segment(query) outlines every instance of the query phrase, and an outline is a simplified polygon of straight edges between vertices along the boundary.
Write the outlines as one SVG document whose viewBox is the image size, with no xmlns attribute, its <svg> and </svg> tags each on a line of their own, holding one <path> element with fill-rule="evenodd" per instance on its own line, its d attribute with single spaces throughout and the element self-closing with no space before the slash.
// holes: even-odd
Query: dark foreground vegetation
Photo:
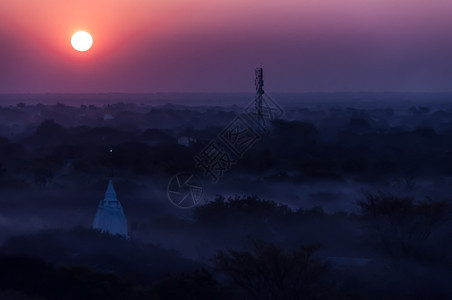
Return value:
<svg viewBox="0 0 452 300">
<path fill-rule="evenodd" d="M 452 179 L 452 108 L 449 103 L 397 105 L 388 102 L 377 107 L 330 104 L 286 108 L 284 120 L 274 120 L 255 146 L 248 151 L 216 185 L 206 183 L 207 201 L 190 210 L 181 210 L 169 203 L 165 194 L 169 178 L 179 171 L 194 170 L 194 157 L 243 110 L 238 107 L 189 107 L 177 105 L 152 106 L 121 103 L 101 106 L 35 105 L 18 104 L 0 109 L 0 299 L 451 299 L 452 257 L 451 187 Z M 90 229 L 97 205 L 102 198 L 112 169 L 116 190 L 128 220 L 130 240 L 98 233 Z"/>
<path fill-rule="evenodd" d="M 192 107 L 169 105 L 155 107 L 120 103 L 102 106 L 86 105 L 75 107 L 62 104 L 52 105 L 27 105 L 20 103 L 16 106 L 0 107 L 0 123 L 1 184 L 6 187 L 17 185 L 50 185 L 59 183 L 67 176 L 76 178 L 81 175 L 92 177 L 104 176 L 110 159 L 107 154 L 110 147 L 116 151 L 113 160 L 118 174 L 130 179 L 137 179 L 143 176 L 171 175 L 175 172 L 193 168 L 193 157 L 241 112 L 240 107 Z M 256 174 L 268 180 L 282 180 L 296 182 L 314 181 L 324 179 L 342 181 L 350 178 L 362 182 L 382 182 L 393 180 L 412 190 L 423 180 L 443 181 L 452 176 L 452 161 L 449 156 L 452 146 L 452 110 L 448 105 L 425 106 L 413 103 L 397 106 L 388 101 L 386 107 L 348 107 L 332 102 L 324 106 L 285 108 L 285 119 L 274 121 L 268 134 L 234 168 L 235 174 Z M 182 137 L 189 137 L 189 144 L 178 143 Z"/>
<path fill-rule="evenodd" d="M 52 230 L 33 235 L 10 238 L 0 250 L 0 297 L 7 299 L 383 299 L 446 299 L 452 295 L 452 290 L 448 282 L 452 273 L 452 240 L 443 237 L 450 236 L 450 206 L 444 201 L 421 201 L 381 193 L 369 194 L 359 204 L 361 211 L 359 215 L 337 214 L 333 216 L 320 211 L 314 212 L 294 211 L 288 207 L 253 197 L 219 198 L 206 205 L 197 207 L 194 212 L 195 220 L 189 233 L 197 243 L 203 227 L 215 220 L 226 225 L 216 233 L 222 235 L 234 233 L 238 229 L 227 220 L 233 220 L 241 228 L 249 222 L 265 219 L 267 227 L 258 229 L 270 233 L 265 239 L 241 238 L 245 246 L 218 250 L 204 262 L 186 259 L 179 253 L 136 241 L 110 236 L 81 228 L 70 230 Z M 342 218 L 341 223 L 350 218 L 364 228 L 359 237 L 360 241 L 354 245 L 366 258 L 334 256 L 322 245 L 301 243 L 312 238 L 302 230 L 292 232 L 292 227 L 310 224 L 310 230 L 314 231 L 333 220 Z M 287 236 L 279 242 L 272 241 L 272 228 L 287 229 Z M 335 230 L 345 238 L 338 243 L 347 243 L 347 228 Z M 352 245 L 342 245 L 346 249 Z"/>
</svg>

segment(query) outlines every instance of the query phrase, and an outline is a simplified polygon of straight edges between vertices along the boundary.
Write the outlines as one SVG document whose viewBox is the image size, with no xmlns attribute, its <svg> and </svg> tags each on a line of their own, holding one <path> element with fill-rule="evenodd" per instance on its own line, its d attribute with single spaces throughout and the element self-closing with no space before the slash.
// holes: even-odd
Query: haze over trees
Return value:
<svg viewBox="0 0 452 300">
<path fill-rule="evenodd" d="M 0 263 L 0 298 L 47 299 L 280 299 L 316 299 L 449 298 L 452 293 L 449 281 L 452 262 L 450 186 L 452 182 L 452 121 L 452 107 L 443 103 L 422 103 L 396 104 L 387 101 L 375 108 L 359 101 L 351 104 L 335 102 L 302 106 L 286 106 L 284 119 L 272 122 L 270 129 L 215 185 L 195 165 L 194 158 L 243 109 L 237 106 L 218 107 L 121 103 L 110 105 L 33 105 L 24 103 L 0 108 Z M 100 234 L 90 229 L 99 202 L 102 198 L 112 169 L 117 194 L 129 222 L 130 241 Z M 170 177 L 181 171 L 195 171 L 203 180 L 206 199 L 190 210 L 177 209 L 167 199 L 166 190 Z M 52 292 L 47 289 L 54 285 L 62 286 Z M 190 143 L 180 142 L 186 136 Z"/>
</svg>

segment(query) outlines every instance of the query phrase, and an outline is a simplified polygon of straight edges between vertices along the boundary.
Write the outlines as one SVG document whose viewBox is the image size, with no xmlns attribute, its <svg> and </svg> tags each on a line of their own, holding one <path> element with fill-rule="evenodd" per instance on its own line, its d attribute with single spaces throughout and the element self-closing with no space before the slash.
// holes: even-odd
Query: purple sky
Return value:
<svg viewBox="0 0 452 300">
<path fill-rule="evenodd" d="M 254 67 L 264 66 L 266 90 L 276 92 L 397 91 L 418 91 L 439 92 L 452 91 L 452 1 L 444 0 L 213 0 L 100 0 L 96 1 L 18 0 L 1 0 L 0 5 L 0 93 L 69 92 L 252 92 L 254 88 Z M 78 30 L 87 30 L 94 38 L 93 48 L 82 54 L 71 48 L 70 38 Z"/>
</svg>

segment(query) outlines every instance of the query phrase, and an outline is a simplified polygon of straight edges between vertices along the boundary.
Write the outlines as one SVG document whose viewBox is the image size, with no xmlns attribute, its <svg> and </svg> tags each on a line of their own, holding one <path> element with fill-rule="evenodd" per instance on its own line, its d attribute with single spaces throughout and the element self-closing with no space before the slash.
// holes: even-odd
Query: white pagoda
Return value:
<svg viewBox="0 0 452 300">
<path fill-rule="evenodd" d="M 114 235 L 118 234 L 128 239 L 128 231 L 127 222 L 121 203 L 117 199 L 115 190 L 111 179 L 110 179 L 105 195 L 104 199 L 99 202 L 98 208 L 93 224 L 93 229 L 94 229 Z"/>
</svg>

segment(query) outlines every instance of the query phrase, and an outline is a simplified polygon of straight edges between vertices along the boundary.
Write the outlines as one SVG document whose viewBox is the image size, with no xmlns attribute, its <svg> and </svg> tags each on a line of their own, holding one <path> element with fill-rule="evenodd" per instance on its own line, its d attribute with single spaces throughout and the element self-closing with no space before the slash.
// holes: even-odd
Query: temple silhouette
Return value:
<svg viewBox="0 0 452 300">
<path fill-rule="evenodd" d="M 93 222 L 93 228 L 102 232 L 108 233 L 112 235 L 120 235 L 128 239 L 128 232 L 127 221 L 121 204 L 118 200 L 116 194 L 111 177 L 106 190 L 104 199 L 99 202 L 98 209 Z"/>
</svg>

